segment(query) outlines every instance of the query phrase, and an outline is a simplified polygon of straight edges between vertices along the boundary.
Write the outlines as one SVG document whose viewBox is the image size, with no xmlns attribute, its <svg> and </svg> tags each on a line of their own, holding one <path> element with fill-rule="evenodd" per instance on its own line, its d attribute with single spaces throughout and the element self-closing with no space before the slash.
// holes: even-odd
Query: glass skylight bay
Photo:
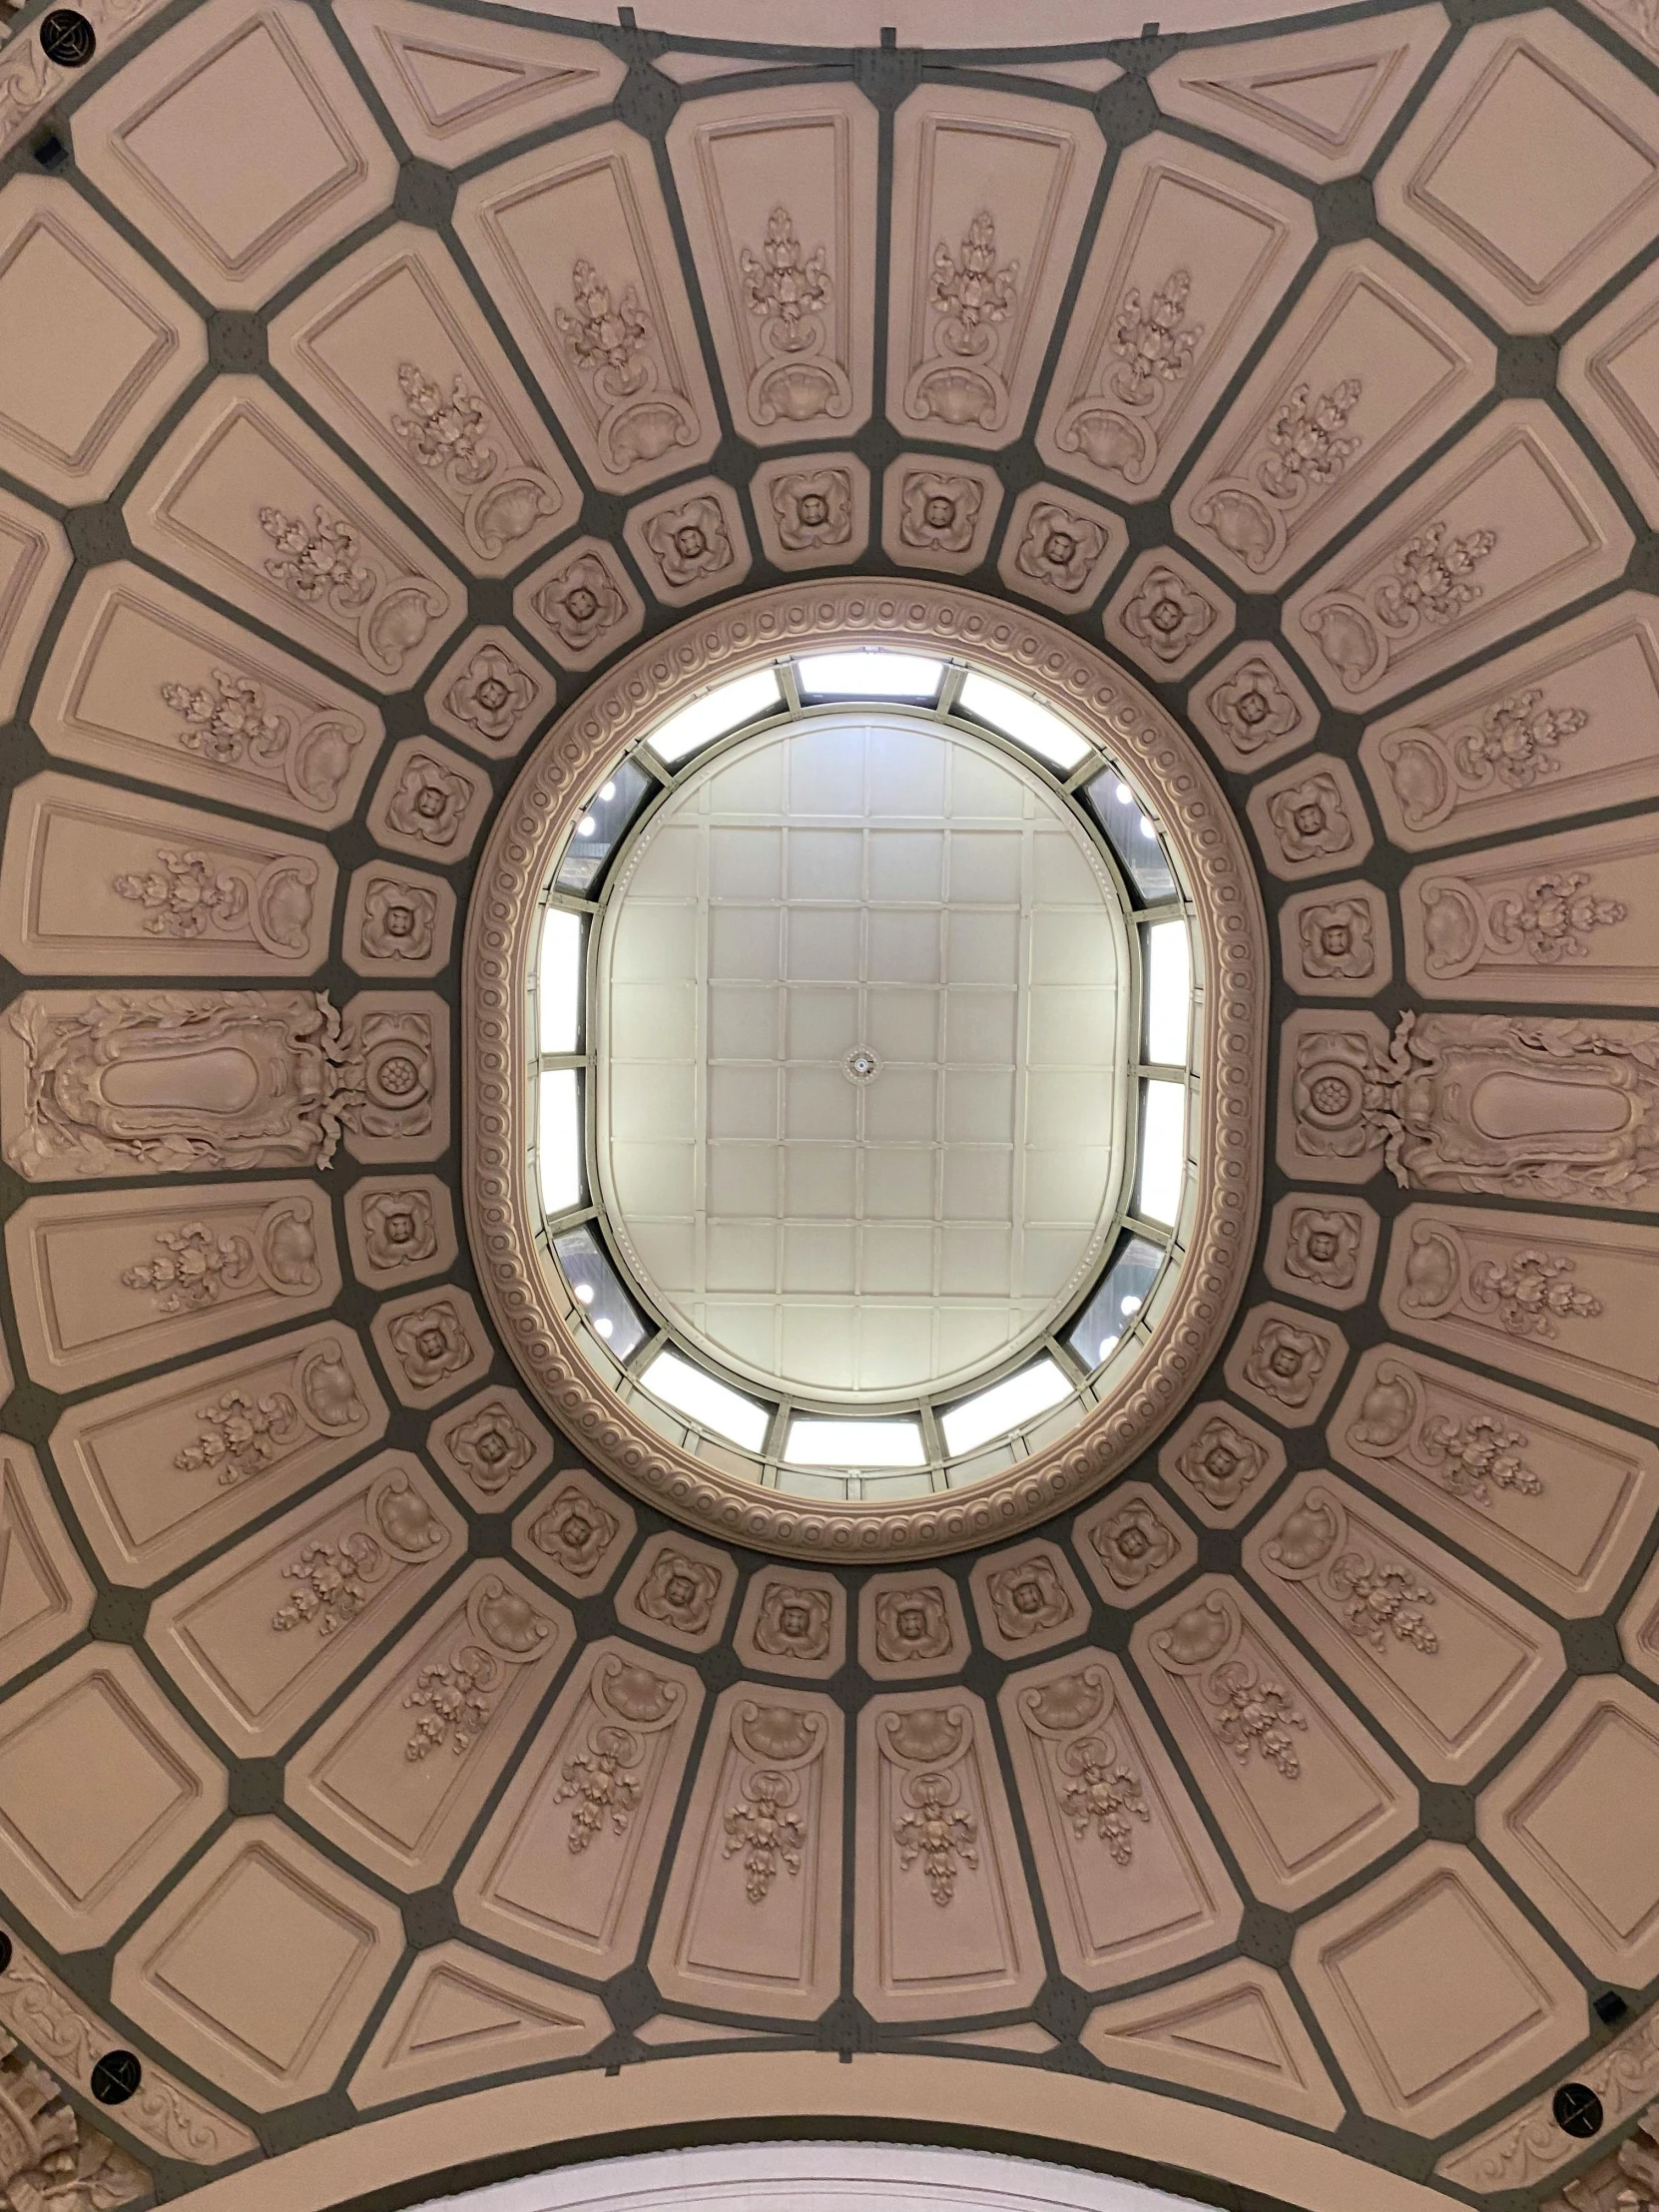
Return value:
<svg viewBox="0 0 1659 2212">
<path fill-rule="evenodd" d="M 777 660 L 714 684 L 658 723 L 596 779 L 550 871 L 536 968 L 536 1184 L 567 1325 L 591 1346 L 589 1365 L 698 1454 L 769 1489 L 868 1499 L 976 1482 L 1086 1415 L 1150 1342 L 1180 1260 L 1189 1104 L 1203 996 L 1186 888 L 1133 775 L 1037 687 L 952 656 L 855 647 Z"/>
</svg>

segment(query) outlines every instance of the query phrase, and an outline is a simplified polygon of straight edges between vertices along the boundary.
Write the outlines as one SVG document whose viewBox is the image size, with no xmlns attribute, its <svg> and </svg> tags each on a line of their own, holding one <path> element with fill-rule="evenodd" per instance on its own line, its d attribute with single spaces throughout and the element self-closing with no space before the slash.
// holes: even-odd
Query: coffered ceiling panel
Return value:
<svg viewBox="0 0 1659 2212">
<path fill-rule="evenodd" d="M 467 0 L 84 0 L 91 58 L 31 0 L 0 35 L 0 2201 L 37 2212 L 200 2198 L 204 2212 L 338 2212 L 571 2158 L 625 2129 L 1010 2135 L 1061 2160 L 1327 2212 L 1655 2212 L 1659 2113 L 1659 1150 L 1658 33 L 1639 0 L 1245 12 L 1221 0 L 1158 26 L 906 1 L 813 25 L 734 0 L 574 15 Z M 823 1380 L 850 1344 L 882 1374 L 907 1343 L 848 1223 L 926 1311 L 1010 1281 L 1009 1238 L 1069 1222 L 1088 1171 L 1122 1192 L 1101 1262 L 972 1383 L 852 1419 Z M 599 940 L 641 899 L 621 1133 L 641 1190 L 695 1194 L 627 1241 L 587 1160 L 619 1067 Z M 769 1259 L 711 1184 L 710 1117 L 775 1195 Z M 900 770 L 925 723 L 985 770 L 921 817 Z M 1111 990 L 1051 830 L 1059 809 L 1122 937 Z M 757 810 L 754 764 L 789 724 L 825 772 Z M 1033 1379 L 1042 1402 L 958 1451 L 946 1433 L 982 1396 Z M 860 731 L 857 830 L 825 763 L 830 729 Z M 693 1380 L 678 1297 L 736 1317 Z M 1067 1152 L 1019 1087 L 1028 1058 L 1073 1102 Z M 1167 1328 L 1182 1343 L 1120 1406 L 1116 1367 Z M 1161 1084 L 1176 1201 L 1147 1179 Z M 792 1381 L 763 1392 L 751 1353 L 788 1337 Z M 580 1354 L 561 1365 L 516 1253 Z M 1039 1036 L 1006 1012 L 1040 981 Z"/>
</svg>

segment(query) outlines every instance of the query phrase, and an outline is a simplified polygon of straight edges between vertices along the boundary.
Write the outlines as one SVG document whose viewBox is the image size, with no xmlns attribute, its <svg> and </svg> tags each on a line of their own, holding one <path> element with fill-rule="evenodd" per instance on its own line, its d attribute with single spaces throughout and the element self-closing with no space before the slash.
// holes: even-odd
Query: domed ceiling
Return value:
<svg viewBox="0 0 1659 2212">
<path fill-rule="evenodd" d="M 1659 2199 L 1659 34 L 1645 0 L 1541 9 L 1464 0 L 1227 28 L 1212 12 L 1090 45 L 1053 5 L 998 47 L 995 8 L 835 26 L 856 49 L 763 44 L 813 32 L 788 11 L 680 6 L 668 32 L 425 0 L 93 0 L 68 24 L 30 0 L 0 46 L 1 1179 L 8 1277 L 0 1437 L 0 2195 L 18 2212 L 194 2195 L 205 2212 L 389 2204 L 587 2147 L 798 2129 L 998 2143 L 1308 2206 L 1647 2206 Z M 622 1427 L 549 1386 L 495 1266 L 507 1232 L 473 1168 L 500 1131 L 474 1018 L 546 810 L 589 806 L 642 701 L 769 643 L 764 609 L 821 605 L 849 632 L 1054 684 L 1086 663 L 1126 777 L 1165 728 L 1173 783 L 1136 789 L 1188 859 L 1201 949 L 1204 851 L 1249 853 L 1267 923 L 1248 962 L 1199 977 L 1248 1062 L 1197 1061 L 1193 1095 L 1259 1147 L 1193 1141 L 1196 1185 L 1227 1194 L 1237 1263 L 1188 1254 L 1217 1336 L 1149 1424 L 990 1524 L 785 1543 L 631 1472 Z"/>
</svg>

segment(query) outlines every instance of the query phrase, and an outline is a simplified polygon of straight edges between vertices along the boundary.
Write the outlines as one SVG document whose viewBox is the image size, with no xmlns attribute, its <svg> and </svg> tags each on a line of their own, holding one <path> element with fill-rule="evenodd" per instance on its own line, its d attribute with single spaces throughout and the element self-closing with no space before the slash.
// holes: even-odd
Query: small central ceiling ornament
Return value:
<svg viewBox="0 0 1659 2212">
<path fill-rule="evenodd" d="M 1121 668 L 1042 618 L 945 586 L 841 580 L 737 601 L 642 648 L 577 701 L 527 764 L 486 847 L 464 961 L 466 1196 L 485 1295 L 531 1388 L 591 1458 L 644 1498 L 721 1536 L 807 1557 L 919 1556 L 1004 1537 L 1086 1495 L 1156 1440 L 1215 1358 L 1244 1288 L 1261 1195 L 1267 934 L 1250 860 L 1221 792 L 1178 724 Z"/>
</svg>

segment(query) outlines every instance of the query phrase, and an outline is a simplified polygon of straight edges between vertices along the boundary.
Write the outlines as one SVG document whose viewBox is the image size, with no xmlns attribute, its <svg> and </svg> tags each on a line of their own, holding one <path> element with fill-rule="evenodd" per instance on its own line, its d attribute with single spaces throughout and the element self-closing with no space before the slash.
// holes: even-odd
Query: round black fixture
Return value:
<svg viewBox="0 0 1659 2212">
<path fill-rule="evenodd" d="M 90 2085 L 95 2098 L 103 2105 L 116 2105 L 126 2101 L 137 2091 L 142 2079 L 142 2064 L 137 2055 L 129 2050 L 118 2048 L 103 2054 L 93 2065 Z"/>
<path fill-rule="evenodd" d="M 65 69 L 78 69 L 93 61 L 97 46 L 96 35 L 91 21 L 77 10 L 65 8 L 51 10 L 40 22 L 39 33 L 41 48 L 47 60 Z"/>
<path fill-rule="evenodd" d="M 1582 2082 L 1570 2081 L 1559 2086 L 1553 2096 L 1551 2109 L 1557 2125 L 1570 2136 L 1578 2138 L 1592 2138 L 1601 2128 L 1604 2116 L 1602 2102 L 1595 2092 Z"/>
<path fill-rule="evenodd" d="M 14 1948 L 12 1939 L 6 1932 L 0 1930 L 0 1975 L 9 1970 L 12 1961 Z"/>
</svg>

